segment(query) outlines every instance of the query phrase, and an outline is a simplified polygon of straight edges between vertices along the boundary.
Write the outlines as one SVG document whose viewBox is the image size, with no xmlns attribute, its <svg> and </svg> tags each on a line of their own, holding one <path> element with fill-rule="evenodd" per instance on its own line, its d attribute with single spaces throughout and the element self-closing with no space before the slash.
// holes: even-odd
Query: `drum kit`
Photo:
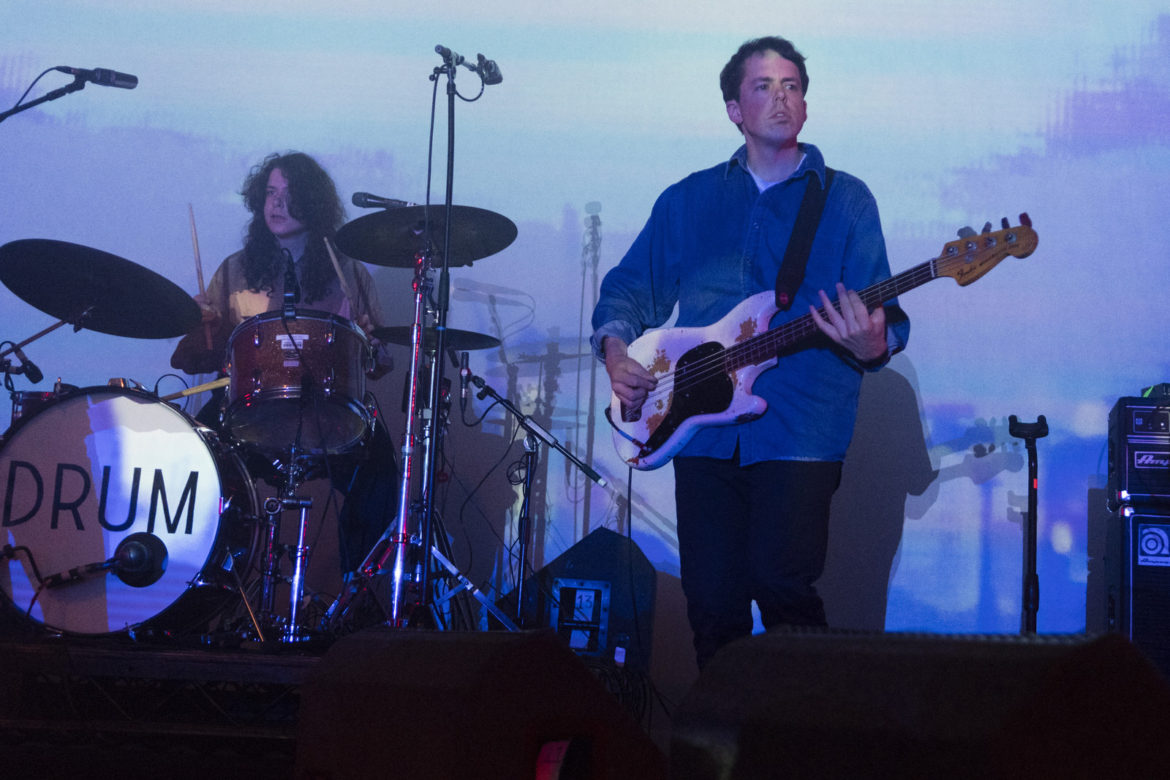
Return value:
<svg viewBox="0 0 1170 780">
<path fill-rule="evenodd" d="M 233 330 L 223 359 L 225 378 L 164 397 L 126 380 L 112 380 L 109 386 L 75 387 L 58 383 L 51 392 L 16 392 L 10 375 L 24 373 L 35 383 L 42 375 L 20 350 L 64 324 L 123 338 L 162 339 L 186 335 L 198 328 L 202 315 L 194 299 L 168 279 L 131 261 L 88 247 L 56 240 L 25 239 L 0 246 L 0 281 L 20 299 L 60 321 L 20 343 L 0 343 L 0 362 L 12 400 L 12 422 L 0 441 L 0 607 L 20 624 L 51 634 L 193 637 L 206 643 L 215 625 L 240 640 L 300 642 L 329 633 L 350 604 L 335 603 L 328 622 L 306 627 L 296 610 L 304 595 L 306 501 L 294 495 L 299 477 L 289 475 L 278 496 L 262 501 L 246 463 L 255 454 L 279 463 L 359 452 L 375 421 L 364 385 L 374 354 L 366 334 L 347 319 L 290 306 L 250 318 Z M 433 246 L 447 246 L 447 265 L 467 265 L 510 246 L 518 231 L 510 219 L 469 206 L 432 210 L 411 206 L 361 216 L 340 228 L 335 243 L 344 254 L 371 264 L 415 269 L 416 310 L 413 325 L 376 328 L 372 335 L 380 341 L 412 347 L 416 360 L 409 379 L 411 396 L 421 396 L 419 360 L 441 363 L 440 350 L 477 350 L 499 345 L 497 338 L 435 324 L 428 300 L 429 255 Z M 202 425 L 175 405 L 178 398 L 225 386 L 219 431 Z M 388 530 L 361 567 L 366 579 L 387 564 L 387 544 L 406 534 L 402 513 L 414 511 L 415 496 L 399 496 L 399 518 L 383 518 Z M 301 511 L 299 541 L 290 551 L 272 542 L 282 510 Z M 412 405 L 408 413 L 403 473 L 411 472 L 413 418 L 435 417 Z M 277 615 L 271 596 L 276 584 L 290 587 L 288 614 Z M 281 576 L 280 563 L 287 555 L 295 563 L 292 578 Z"/>
</svg>

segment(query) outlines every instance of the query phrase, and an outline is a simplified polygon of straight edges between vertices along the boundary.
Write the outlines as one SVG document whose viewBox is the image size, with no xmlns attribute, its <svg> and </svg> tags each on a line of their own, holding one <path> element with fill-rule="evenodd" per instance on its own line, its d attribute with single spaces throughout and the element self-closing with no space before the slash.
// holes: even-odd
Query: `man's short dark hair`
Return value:
<svg viewBox="0 0 1170 780">
<path fill-rule="evenodd" d="M 774 51 L 783 58 L 792 62 L 797 66 L 800 76 L 802 93 L 807 93 L 809 80 L 805 64 L 805 57 L 797 51 L 792 43 L 786 39 L 776 36 L 766 36 L 745 42 L 725 65 L 720 74 L 720 85 L 724 102 L 737 101 L 739 97 L 739 90 L 743 79 L 746 60 L 752 56 L 768 51 Z"/>
</svg>

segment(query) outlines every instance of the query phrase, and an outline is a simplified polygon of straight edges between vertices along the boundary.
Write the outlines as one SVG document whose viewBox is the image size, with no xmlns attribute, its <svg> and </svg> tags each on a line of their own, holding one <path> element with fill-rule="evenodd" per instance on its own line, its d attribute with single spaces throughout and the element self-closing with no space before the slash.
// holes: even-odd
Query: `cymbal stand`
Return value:
<svg viewBox="0 0 1170 780">
<path fill-rule="evenodd" d="M 416 561 L 409 575 L 404 567 L 395 566 L 395 586 L 405 580 L 427 583 L 427 593 L 420 593 L 419 606 L 429 606 L 434 611 L 436 624 L 442 623 L 439 614 L 443 605 L 465 590 L 473 597 L 508 630 L 519 630 L 510 618 L 483 593 L 452 562 L 441 523 L 436 516 L 430 524 L 431 534 L 427 543 L 422 543 L 422 536 L 406 538 L 392 526 L 378 541 L 354 573 L 357 579 L 349 584 L 325 615 L 323 630 L 344 630 L 348 627 L 346 621 L 355 599 L 362 590 L 373 591 L 372 582 L 378 574 L 383 573 L 391 556 L 401 561 L 408 550 L 407 543 L 428 549 L 434 558 L 459 585 L 446 591 L 439 599 L 431 599 L 429 574 L 425 580 L 419 573 L 424 565 L 423 561 Z M 418 378 L 422 366 L 413 366 L 408 381 L 407 403 L 409 416 L 408 427 L 413 432 L 418 420 L 422 420 L 422 436 L 418 437 L 424 450 L 424 463 L 432 450 L 437 450 L 437 440 L 442 437 L 446 426 L 449 395 L 439 388 L 440 404 L 432 409 L 423 409 L 418 402 Z M 400 493 L 399 512 L 420 513 L 420 504 L 401 500 L 404 493 Z M 436 373 L 433 363 L 442 359 L 429 350 L 422 358 L 432 362 L 430 374 L 433 383 Z M 424 494 L 431 490 L 431 484 L 424 470 L 422 489 Z M 413 447 L 404 448 L 404 461 L 408 462 L 406 455 L 413 452 Z M 397 624 L 397 619 L 392 614 L 387 616 L 391 624 Z M 409 484 L 409 479 L 403 479 L 403 491 Z M 412 432 L 406 441 L 413 442 L 415 437 Z"/>
<path fill-rule="evenodd" d="M 392 571 L 392 594 L 389 621 L 392 626 L 404 626 L 407 618 L 405 606 L 407 577 L 416 578 L 413 572 L 408 576 L 407 571 L 411 556 L 411 545 L 417 543 L 418 538 L 412 535 L 412 490 L 414 479 L 414 458 L 418 435 L 420 379 L 422 369 L 426 307 L 430 289 L 430 247 L 416 255 L 415 274 L 412 282 L 415 295 L 414 316 L 411 328 L 411 358 L 409 367 L 406 418 L 402 452 L 396 524 L 390 543 L 375 564 L 370 559 L 378 549 L 376 546 L 358 571 L 364 575 L 381 569 L 390 555 L 394 556 Z"/>
<path fill-rule="evenodd" d="M 517 622 L 522 625 L 523 593 L 530 530 L 529 509 L 531 486 L 531 477 L 536 467 L 539 449 L 538 440 L 559 452 L 598 485 L 604 487 L 607 483 L 605 479 L 561 444 L 556 438 L 504 397 L 477 375 L 472 374 L 470 380 L 478 389 L 477 398 L 482 399 L 489 396 L 506 409 L 527 432 L 525 440 L 525 470 L 521 516 L 517 527 L 519 558 L 518 565 L 516 613 Z"/>
</svg>

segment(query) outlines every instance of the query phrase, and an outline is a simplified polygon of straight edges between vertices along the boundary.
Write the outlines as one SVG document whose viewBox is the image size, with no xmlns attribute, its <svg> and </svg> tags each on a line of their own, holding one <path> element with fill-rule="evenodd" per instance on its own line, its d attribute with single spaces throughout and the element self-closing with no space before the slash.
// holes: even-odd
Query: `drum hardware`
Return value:
<svg viewBox="0 0 1170 780">
<path fill-rule="evenodd" d="M 10 391 L 10 398 L 12 403 L 10 424 L 14 426 L 21 420 L 30 417 L 41 409 L 67 394 L 77 390 L 76 386 L 62 383 L 59 377 L 51 391 Z"/>
<path fill-rule="evenodd" d="M 266 499 L 264 507 L 265 514 L 264 533 L 264 559 L 262 572 L 260 607 L 261 623 L 274 627 L 279 622 L 275 613 L 275 590 L 281 579 L 279 561 L 282 556 L 278 543 L 281 515 L 285 510 L 299 510 L 299 526 L 297 546 L 292 550 L 293 574 L 290 581 L 289 610 L 287 620 L 280 634 L 280 640 L 287 643 L 303 641 L 309 638 L 299 624 L 299 612 L 304 589 L 304 577 L 308 562 L 309 550 L 306 539 L 308 512 L 312 505 L 312 499 L 284 495 Z M 260 641 L 265 641 L 261 632 Z"/>
<path fill-rule="evenodd" d="M 148 388 L 141 383 L 135 380 L 127 378 L 110 378 L 107 382 L 108 387 L 123 389 L 128 389 L 148 392 Z"/>
</svg>

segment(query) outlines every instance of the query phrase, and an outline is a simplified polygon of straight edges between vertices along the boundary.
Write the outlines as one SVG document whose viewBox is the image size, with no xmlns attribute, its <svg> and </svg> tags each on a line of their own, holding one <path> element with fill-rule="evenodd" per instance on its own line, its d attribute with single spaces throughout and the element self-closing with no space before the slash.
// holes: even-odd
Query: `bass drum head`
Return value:
<svg viewBox="0 0 1170 780">
<path fill-rule="evenodd" d="M 0 451 L 0 526 L 7 546 L 0 561 L 0 592 L 14 610 L 51 631 L 87 635 L 116 633 L 147 624 L 182 633 L 205 623 L 235 595 L 234 583 L 247 577 L 255 547 L 255 491 L 239 458 L 220 445 L 214 434 L 146 392 L 85 388 L 42 409 L 11 432 Z M 147 533 L 163 543 L 147 545 L 147 560 L 127 553 L 127 537 L 131 547 Z M 150 576 L 133 575 L 145 565 L 155 570 Z"/>
</svg>

